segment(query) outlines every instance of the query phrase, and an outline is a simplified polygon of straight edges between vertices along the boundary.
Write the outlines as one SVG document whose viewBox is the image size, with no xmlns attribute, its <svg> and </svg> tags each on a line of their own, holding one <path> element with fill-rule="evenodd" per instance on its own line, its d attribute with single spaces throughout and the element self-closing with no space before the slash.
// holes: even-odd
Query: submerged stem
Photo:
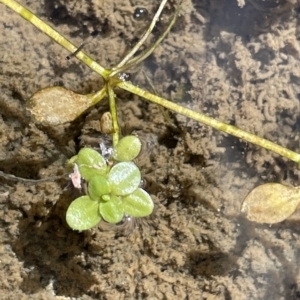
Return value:
<svg viewBox="0 0 300 300">
<path fill-rule="evenodd" d="M 150 101 L 158 104 L 171 110 L 212 127 L 216 129 L 232 135 L 242 139 L 245 141 L 255 144 L 263 148 L 270 150 L 295 162 L 299 164 L 300 162 L 300 154 L 299 154 L 281 146 L 240 129 L 236 127 L 222 122 L 207 116 L 200 113 L 195 112 L 189 109 L 172 102 L 150 93 L 135 86 L 128 82 L 122 82 L 117 85 L 123 89 L 140 96 Z"/>
<path fill-rule="evenodd" d="M 111 76 L 117 72 L 123 72 L 132 67 L 138 64 L 144 60 L 150 55 L 153 53 L 153 52 L 161 42 L 166 36 L 169 32 L 175 23 L 180 10 L 180 5 L 176 10 L 176 11 L 170 23 L 167 28 L 163 33 L 155 42 L 155 43 L 139 55 L 129 60 L 126 65 L 122 68 L 112 72 Z"/>
<path fill-rule="evenodd" d="M 169 32 L 173 26 L 176 20 L 180 10 L 180 5 L 176 10 L 176 11 L 172 19 L 167 28 L 163 33 L 155 42 L 155 43 L 148 48 L 139 55 L 128 60 L 126 64 L 121 66 L 117 65 L 117 67 L 112 68 L 112 71 L 110 75 L 111 77 L 117 74 L 125 71 L 145 60 L 148 56 L 150 56 L 157 47 L 166 36 Z"/>
<path fill-rule="evenodd" d="M 152 20 L 152 21 L 149 27 L 140 40 L 131 50 L 122 60 L 115 68 L 116 69 L 118 69 L 124 66 L 134 55 L 143 44 L 148 37 L 152 31 L 167 1 L 168 0 L 163 0 L 160 5 L 159 8 L 156 13 Z"/>
<path fill-rule="evenodd" d="M 106 87 L 105 85 L 101 90 L 96 93 L 92 95 L 91 100 L 92 103 L 91 106 L 96 104 L 102 100 L 106 95 L 107 94 Z"/>
<path fill-rule="evenodd" d="M 57 31 L 40 19 L 33 13 L 15 1 L 13 0 L 0 0 L 4 4 L 11 9 L 17 13 L 26 20 L 35 26 L 52 39 L 57 43 L 72 53 L 74 53 L 78 48 L 65 38 L 57 32 Z M 82 51 L 79 51 L 76 55 L 76 57 L 90 68 L 100 75 L 105 78 L 110 74 L 110 70 L 105 69 Z"/>
<path fill-rule="evenodd" d="M 68 178 L 68 173 L 62 175 L 49 177 L 40 179 L 30 179 L 16 176 L 12 174 L 8 174 L 3 172 L 4 171 L 0 171 L 0 177 L 4 178 L 8 180 L 17 181 L 29 184 L 36 184 L 48 182 L 53 182 L 64 178 Z"/>
<path fill-rule="evenodd" d="M 107 85 L 106 86 L 109 98 L 109 102 L 110 112 L 112 117 L 113 135 L 113 147 L 117 147 L 116 146 L 119 140 L 119 127 L 117 117 L 117 112 L 115 100 L 115 95 L 113 90 L 109 82 L 105 84 Z"/>
</svg>

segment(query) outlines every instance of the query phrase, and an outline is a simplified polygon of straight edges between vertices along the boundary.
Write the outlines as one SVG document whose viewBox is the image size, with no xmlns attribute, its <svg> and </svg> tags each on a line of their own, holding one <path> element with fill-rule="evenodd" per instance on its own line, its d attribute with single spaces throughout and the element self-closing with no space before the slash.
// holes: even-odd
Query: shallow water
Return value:
<svg viewBox="0 0 300 300">
<path fill-rule="evenodd" d="M 299 259 L 300 239 L 298 211 L 286 221 L 271 227 L 247 221 L 240 213 L 241 202 L 254 187 L 265 182 L 280 182 L 289 185 L 299 185 L 299 173 L 295 164 L 272 153 L 175 114 L 170 114 L 173 125 L 166 123 L 158 107 L 122 91 L 117 91 L 120 123 L 125 134 L 135 130 L 144 142 L 144 150 L 137 162 L 143 173 L 146 189 L 153 197 L 156 207 L 152 217 L 142 222 L 127 223 L 117 231 L 105 227 L 79 233 L 69 229 L 64 219 L 67 206 L 77 195 L 66 180 L 35 184 L 31 184 L 0 178 L 1 262 L 1 299 L 184 299 L 297 299 L 299 295 Z M 184 0 L 183 11 L 172 31 L 154 53 L 141 65 L 130 72 L 132 82 L 151 91 L 143 70 L 152 81 L 159 95 L 278 143 L 299 152 L 299 78 L 298 5 L 288 1 L 246 1 L 245 7 L 239 7 L 236 1 L 215 1 L 205 2 Z M 64 162 L 85 145 L 94 146 L 103 139 L 99 131 L 99 118 L 108 108 L 105 101 L 71 124 L 53 127 L 39 126 L 34 123 L 25 109 L 26 100 L 39 89 L 53 85 L 60 85 L 82 94 L 99 90 L 102 85 L 101 78 L 73 57 L 67 60 L 70 54 L 17 15 L 1 5 L 0 67 L 0 170 L 26 179 L 36 179 L 64 174 Z M 106 67 L 115 65 L 143 32 L 158 6 L 143 0 L 136 1 L 122 0 L 117 2 L 99 1 L 47 1 L 42 5 L 37 1 L 22 3 L 78 46 L 85 40 L 84 50 Z M 155 29 L 152 41 L 160 35 L 173 9 L 170 4 L 163 19 Z M 147 8 L 148 16 L 141 20 L 133 17 L 136 7 Z"/>
</svg>

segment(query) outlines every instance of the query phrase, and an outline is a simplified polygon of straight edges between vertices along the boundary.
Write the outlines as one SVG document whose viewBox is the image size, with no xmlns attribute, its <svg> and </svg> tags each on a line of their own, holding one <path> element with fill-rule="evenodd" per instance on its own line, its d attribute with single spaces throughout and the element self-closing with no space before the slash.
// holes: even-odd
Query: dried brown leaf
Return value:
<svg viewBox="0 0 300 300">
<path fill-rule="evenodd" d="M 42 123 L 46 125 L 57 125 L 62 124 L 73 121 L 77 117 L 81 114 L 93 104 L 89 95 L 83 95 L 77 94 L 73 92 L 62 87 L 49 87 L 39 91 L 32 96 L 29 100 L 27 104 L 27 108 L 31 113 L 35 119 L 38 123 Z"/>
<path fill-rule="evenodd" d="M 288 218 L 296 209 L 300 201 L 300 187 L 292 187 L 276 183 L 268 183 L 259 186 L 253 189 L 244 200 L 241 207 L 241 212 L 245 213 L 246 217 L 250 220 L 260 223 L 266 223 L 271 224 L 280 222 Z"/>
</svg>

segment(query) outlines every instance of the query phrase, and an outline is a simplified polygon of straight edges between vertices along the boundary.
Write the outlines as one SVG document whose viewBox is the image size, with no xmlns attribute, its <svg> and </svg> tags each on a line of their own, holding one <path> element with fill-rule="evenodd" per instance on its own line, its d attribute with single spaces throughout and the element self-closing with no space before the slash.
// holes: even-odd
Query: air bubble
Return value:
<svg viewBox="0 0 300 300">
<path fill-rule="evenodd" d="M 139 7 L 137 8 L 136 8 L 133 14 L 134 19 L 140 21 L 140 20 L 144 20 L 146 19 L 148 15 L 148 11 L 144 8 Z"/>
<path fill-rule="evenodd" d="M 124 73 L 119 73 L 118 76 L 119 79 L 124 82 L 126 81 L 130 81 L 131 77 L 132 76 L 128 73 L 122 72 Z"/>
</svg>

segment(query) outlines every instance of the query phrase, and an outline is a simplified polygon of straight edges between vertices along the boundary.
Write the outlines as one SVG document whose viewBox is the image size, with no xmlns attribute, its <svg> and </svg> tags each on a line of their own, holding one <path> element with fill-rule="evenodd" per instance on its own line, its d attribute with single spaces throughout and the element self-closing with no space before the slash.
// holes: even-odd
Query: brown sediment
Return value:
<svg viewBox="0 0 300 300">
<path fill-rule="evenodd" d="M 271 227 L 248 222 L 240 215 L 240 205 L 245 196 L 256 186 L 265 182 L 279 181 L 289 185 L 299 185 L 299 172 L 294 164 L 270 152 L 221 133 L 178 115 L 170 114 L 173 126 L 168 126 L 158 107 L 117 89 L 120 125 L 126 133 L 135 132 L 143 140 L 144 149 L 137 161 L 145 179 L 145 189 L 154 196 L 156 211 L 148 224 L 126 223 L 120 230 L 138 229 L 125 236 L 114 230 L 95 229 L 80 233 L 70 230 L 64 219 L 68 204 L 78 196 L 65 181 L 30 185 L 0 178 L 0 208 L 1 231 L 0 259 L 2 264 L 0 299 L 164 299 L 295 299 L 299 293 L 299 211 L 285 222 Z M 297 4 L 292 1 L 280 1 L 275 6 L 268 1 L 238 1 L 219 0 L 205 2 L 184 0 L 181 15 L 172 31 L 141 67 L 153 83 L 159 95 L 271 140 L 299 153 L 299 111 L 300 75 Z M 1 27 L 0 50 L 1 56 L 0 81 L 0 170 L 24 178 L 37 179 L 64 174 L 64 163 L 84 145 L 97 146 L 108 138 L 100 134 L 99 118 L 107 109 L 107 102 L 103 102 L 72 123 L 51 128 L 35 125 L 25 109 L 25 102 L 39 89 L 58 84 L 82 95 L 98 91 L 102 85 L 101 79 L 74 58 L 66 61 L 67 52 L 18 16 L 1 5 L 0 23 Z M 45 7 L 38 1 L 31 2 L 28 7 L 78 46 L 87 39 L 83 49 L 105 67 L 113 66 L 129 50 L 146 28 L 158 5 L 152 1 L 56 1 L 45 1 Z M 174 8 L 174 2 L 170 1 L 164 16 L 152 36 L 152 41 L 161 34 Z M 132 73 L 132 82 L 152 91 L 142 71 Z M 132 15 L 137 7 L 147 8 L 149 20 L 135 20 Z"/>
</svg>

